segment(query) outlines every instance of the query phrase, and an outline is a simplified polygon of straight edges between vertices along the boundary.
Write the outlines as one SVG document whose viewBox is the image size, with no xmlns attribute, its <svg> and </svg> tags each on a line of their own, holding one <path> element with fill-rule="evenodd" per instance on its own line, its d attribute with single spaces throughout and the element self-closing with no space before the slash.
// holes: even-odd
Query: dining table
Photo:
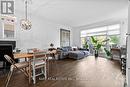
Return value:
<svg viewBox="0 0 130 87">
<path fill-rule="evenodd" d="M 29 84 L 31 81 L 31 59 L 33 58 L 34 54 L 32 53 L 28 53 L 24 52 L 26 53 L 14 53 L 13 56 L 14 54 L 14 59 L 25 59 L 25 61 L 28 61 L 29 65 L 28 73 L 29 79 Z M 56 51 L 46 51 L 47 58 L 50 56 L 52 56 L 52 54 L 56 54 Z"/>
<path fill-rule="evenodd" d="M 31 81 L 31 58 L 33 58 L 33 54 L 29 53 L 14 53 L 13 56 L 14 54 L 14 59 L 25 59 L 25 61 L 28 61 L 29 65 L 28 73 L 29 79 L 29 84 Z M 28 59 L 30 60 L 27 60 Z"/>
</svg>

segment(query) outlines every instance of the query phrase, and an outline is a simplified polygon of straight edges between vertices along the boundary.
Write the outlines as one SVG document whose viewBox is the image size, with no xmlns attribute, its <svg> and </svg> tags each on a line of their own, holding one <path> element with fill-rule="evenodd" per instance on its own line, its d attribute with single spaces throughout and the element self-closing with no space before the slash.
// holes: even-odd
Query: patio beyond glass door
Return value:
<svg viewBox="0 0 130 87">
<path fill-rule="evenodd" d="M 120 43 L 120 24 L 112 24 L 114 25 L 110 25 L 99 27 L 94 28 L 81 31 L 81 44 L 83 48 L 86 42 L 88 42 L 86 43 L 90 46 L 88 46 L 91 54 L 95 53 L 93 52 L 93 48 L 92 44 L 93 45 L 91 41 L 91 36 L 93 36 L 96 40 L 97 38 L 98 42 L 101 42 L 105 40 L 109 40 L 107 41 L 102 43 L 102 46 L 100 50 L 99 51 L 99 56 L 103 56 L 107 57 L 106 56 L 104 49 L 105 47 L 108 51 L 109 50 L 113 47 L 118 47 Z"/>
</svg>

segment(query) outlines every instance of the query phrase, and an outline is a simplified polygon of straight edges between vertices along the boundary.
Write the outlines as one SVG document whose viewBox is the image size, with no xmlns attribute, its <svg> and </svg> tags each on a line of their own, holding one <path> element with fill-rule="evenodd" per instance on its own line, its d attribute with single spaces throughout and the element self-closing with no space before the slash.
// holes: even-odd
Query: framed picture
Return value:
<svg viewBox="0 0 130 87">
<path fill-rule="evenodd" d="M 60 45 L 61 47 L 70 46 L 70 30 L 60 29 Z"/>
</svg>

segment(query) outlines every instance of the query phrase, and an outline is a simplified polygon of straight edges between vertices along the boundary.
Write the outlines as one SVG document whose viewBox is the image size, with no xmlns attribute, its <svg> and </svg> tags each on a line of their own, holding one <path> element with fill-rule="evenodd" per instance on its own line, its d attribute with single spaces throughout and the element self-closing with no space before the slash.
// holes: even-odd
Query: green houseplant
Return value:
<svg viewBox="0 0 130 87">
<path fill-rule="evenodd" d="M 94 47 L 94 49 L 95 55 L 94 53 L 95 57 L 98 57 L 99 54 L 98 53 L 101 48 L 102 46 L 103 48 L 103 44 L 108 41 L 110 40 L 108 39 L 101 41 L 98 40 L 92 36 L 91 35 L 91 40 Z M 107 56 L 111 56 L 111 55 L 110 51 L 105 48 L 104 49 L 104 50 Z"/>
<path fill-rule="evenodd" d="M 84 48 L 88 49 L 88 47 L 89 47 L 87 42 L 85 42 L 84 47 Z"/>
</svg>

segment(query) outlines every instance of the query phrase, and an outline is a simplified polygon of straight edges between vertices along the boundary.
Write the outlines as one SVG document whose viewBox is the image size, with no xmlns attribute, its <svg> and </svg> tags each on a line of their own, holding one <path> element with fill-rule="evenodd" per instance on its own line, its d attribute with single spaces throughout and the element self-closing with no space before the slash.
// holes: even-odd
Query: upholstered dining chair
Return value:
<svg viewBox="0 0 130 87">
<path fill-rule="evenodd" d="M 9 82 L 11 77 L 14 70 L 18 70 L 22 72 L 28 77 L 28 71 L 27 73 L 26 69 L 29 65 L 29 63 L 27 62 L 22 62 L 16 63 L 10 56 L 6 55 L 4 55 L 5 59 L 10 63 L 11 63 L 10 70 L 7 77 L 5 87 L 8 87 Z"/>
<path fill-rule="evenodd" d="M 33 55 L 34 55 L 31 63 L 32 67 L 32 74 L 33 84 L 37 83 L 36 82 L 36 77 L 40 75 L 44 75 L 44 76 L 46 80 L 47 76 L 46 70 L 47 72 L 46 68 L 46 64 L 47 56 L 45 51 L 41 51 L 37 52 L 34 52 Z M 39 72 L 35 70 L 40 70 L 40 73 L 37 73 Z"/>
</svg>

